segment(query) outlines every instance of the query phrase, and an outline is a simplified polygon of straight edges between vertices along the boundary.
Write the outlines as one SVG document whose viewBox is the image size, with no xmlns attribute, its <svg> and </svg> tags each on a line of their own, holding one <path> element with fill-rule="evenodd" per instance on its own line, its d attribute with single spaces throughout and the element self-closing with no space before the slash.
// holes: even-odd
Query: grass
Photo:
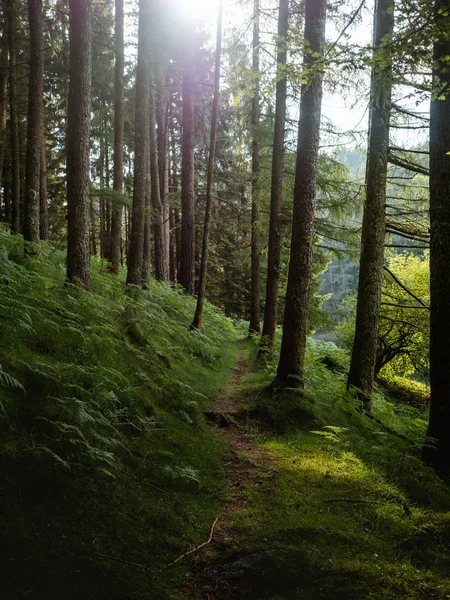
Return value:
<svg viewBox="0 0 450 600">
<path fill-rule="evenodd" d="M 226 565 L 239 564 L 241 571 L 236 598 L 283 600 L 303 598 L 382 599 L 450 599 L 450 489 L 420 462 L 420 449 L 424 439 L 427 415 L 422 410 L 392 403 L 381 387 L 376 390 L 374 401 L 374 420 L 362 415 L 345 392 L 345 368 L 349 361 L 344 352 L 332 345 L 311 340 L 309 344 L 305 393 L 289 390 L 273 395 L 265 394 L 264 389 L 273 379 L 276 359 L 270 359 L 264 364 L 256 362 L 256 345 L 249 346 L 249 360 L 252 366 L 242 382 L 239 399 L 251 416 L 250 427 L 272 460 L 273 476 L 262 473 L 257 482 L 248 484 L 245 491 L 245 507 L 236 513 L 229 527 L 235 534 L 218 552 L 216 559 L 226 571 Z"/>
<path fill-rule="evenodd" d="M 24 255 L 22 238 L 12 235 L 0 228 L 0 434 L 0 485 L 2 497 L 0 521 L 1 597 L 48 599 L 147 598 L 166 600 L 186 575 L 184 563 L 167 569 L 166 565 L 188 548 L 204 539 L 221 496 L 223 444 L 208 429 L 203 416 L 208 400 L 228 378 L 236 357 L 236 332 L 231 322 L 209 304 L 205 308 L 205 324 L 202 333 L 190 333 L 188 329 L 195 309 L 194 300 L 175 288 L 153 282 L 150 291 L 125 290 L 123 273 L 117 278 L 109 275 L 103 262 L 92 260 L 92 293 L 64 284 L 64 252 L 58 246 L 45 242 L 41 258 L 31 259 Z"/>
</svg>

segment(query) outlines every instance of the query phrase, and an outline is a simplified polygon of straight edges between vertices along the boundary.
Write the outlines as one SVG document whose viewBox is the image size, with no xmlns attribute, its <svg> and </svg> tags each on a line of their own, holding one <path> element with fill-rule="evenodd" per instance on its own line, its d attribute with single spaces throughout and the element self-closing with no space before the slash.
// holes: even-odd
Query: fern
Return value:
<svg viewBox="0 0 450 600">
<path fill-rule="evenodd" d="M 0 385 L 5 388 L 8 388 L 14 390 L 19 390 L 25 394 L 25 389 L 21 383 L 15 378 L 4 371 L 2 366 L 0 363 Z"/>
</svg>

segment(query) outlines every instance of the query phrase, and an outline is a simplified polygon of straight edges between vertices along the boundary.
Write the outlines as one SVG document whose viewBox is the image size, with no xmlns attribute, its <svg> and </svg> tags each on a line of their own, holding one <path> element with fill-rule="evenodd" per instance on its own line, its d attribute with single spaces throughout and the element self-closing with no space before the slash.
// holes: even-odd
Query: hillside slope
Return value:
<svg viewBox="0 0 450 600">
<path fill-rule="evenodd" d="M 173 586 L 186 573 L 183 565 L 167 570 L 163 567 L 204 536 L 214 512 L 222 479 L 222 445 L 206 427 L 203 414 L 208 399 L 228 377 L 236 358 L 235 331 L 231 323 L 211 306 L 206 306 L 204 333 L 189 333 L 195 301 L 167 285 L 152 283 L 150 291 L 131 290 L 126 295 L 124 281 L 107 274 L 104 263 L 93 263 L 93 291 L 88 293 L 64 284 L 64 253 L 60 247 L 44 244 L 42 258 L 31 260 L 24 256 L 22 239 L 0 230 L 0 447 L 1 538 L 0 597 L 11 599 L 27 596 L 38 599 L 137 598 L 167 599 Z"/>
</svg>

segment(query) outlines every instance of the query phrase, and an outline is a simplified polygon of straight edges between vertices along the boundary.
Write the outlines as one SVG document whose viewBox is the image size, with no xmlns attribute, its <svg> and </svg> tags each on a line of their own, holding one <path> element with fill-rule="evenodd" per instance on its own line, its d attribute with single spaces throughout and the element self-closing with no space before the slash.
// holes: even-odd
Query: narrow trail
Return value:
<svg viewBox="0 0 450 600">
<path fill-rule="evenodd" d="M 218 516 L 217 526 L 214 532 L 211 543 L 198 554 L 192 568 L 192 581 L 190 582 L 188 594 L 182 597 L 187 600 L 225 600 L 242 598 L 240 577 L 243 565 L 241 558 L 231 562 L 224 557 L 232 542 L 236 532 L 233 528 L 234 515 L 241 510 L 247 508 L 249 501 L 247 490 L 249 486 L 265 482 L 273 477 L 276 472 L 271 458 L 265 450 L 259 446 L 244 425 L 246 413 L 239 407 L 237 396 L 241 379 L 247 367 L 242 348 L 236 366 L 229 382 L 219 392 L 216 398 L 212 401 L 210 411 L 206 414 L 211 426 L 229 445 L 231 451 L 225 463 L 227 500 Z"/>
</svg>

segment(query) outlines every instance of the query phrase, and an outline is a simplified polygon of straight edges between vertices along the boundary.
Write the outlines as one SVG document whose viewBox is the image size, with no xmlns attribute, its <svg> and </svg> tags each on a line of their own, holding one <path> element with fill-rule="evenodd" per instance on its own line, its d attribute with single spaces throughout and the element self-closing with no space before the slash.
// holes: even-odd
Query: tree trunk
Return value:
<svg viewBox="0 0 450 600">
<path fill-rule="evenodd" d="M 16 94 L 16 61 L 15 38 L 16 34 L 15 27 L 15 19 L 14 0 L 5 0 L 5 9 L 7 24 L 9 59 L 9 87 L 10 109 L 10 129 L 11 151 L 11 195 L 12 217 L 12 230 L 15 234 L 20 232 L 20 152 Z"/>
<path fill-rule="evenodd" d="M 91 195 L 90 202 L 90 254 L 96 257 L 97 253 L 97 246 L 96 227 L 96 223 L 94 207 L 94 201 Z"/>
<path fill-rule="evenodd" d="M 68 111 L 67 155 L 67 197 L 68 219 L 67 254 L 67 277 L 70 283 L 79 283 L 86 288 L 90 288 L 89 222 L 90 193 L 89 174 L 89 156 L 91 77 L 91 0 L 69 0 L 70 22 L 70 77 Z"/>
<path fill-rule="evenodd" d="M 113 178 L 113 189 L 119 193 L 123 193 L 123 156 L 124 134 L 124 11 L 123 0 L 115 0 L 115 78 L 114 101 L 114 155 Z M 122 218 L 122 208 L 120 204 L 115 202 L 112 209 L 111 230 L 111 273 L 118 274 L 121 261 L 121 240 Z"/>
<path fill-rule="evenodd" d="M 158 154 L 159 138 L 157 141 L 156 126 L 156 111 L 154 81 L 153 72 L 152 68 L 150 83 L 150 157 L 151 179 L 151 200 L 153 212 L 154 252 L 155 274 L 155 278 L 159 281 L 166 279 L 164 265 L 163 215 L 163 210 L 161 200 L 160 176 L 161 172 L 159 162 L 165 160 L 165 153 L 162 157 Z"/>
<path fill-rule="evenodd" d="M 170 280 L 175 283 L 178 281 L 180 260 L 180 234 L 179 211 L 176 203 L 172 203 L 171 209 L 172 213 L 171 232 L 171 245 L 173 257 L 173 279 Z M 171 132 L 171 190 L 173 195 L 178 195 L 177 157 L 176 152 L 175 135 L 173 129 Z"/>
<path fill-rule="evenodd" d="M 121 255 L 125 254 L 126 261 L 128 261 L 129 245 L 129 210 L 126 206 L 124 209 L 124 226 L 125 234 L 124 253 Z"/>
<path fill-rule="evenodd" d="M 278 36 L 277 57 L 277 79 L 273 150 L 272 162 L 271 198 L 269 234 L 267 282 L 265 307 L 261 349 L 264 350 L 268 346 L 273 346 L 277 322 L 278 289 L 281 247 L 281 219 L 283 188 L 284 140 L 285 132 L 286 104 L 286 92 L 287 84 L 286 71 L 287 49 L 287 38 L 289 23 L 289 0 L 279 0 Z"/>
<path fill-rule="evenodd" d="M 169 242 L 170 258 L 169 256 L 170 264 L 170 281 L 175 283 L 177 274 L 176 271 L 176 259 L 175 236 L 175 218 L 174 209 L 169 205 L 169 213 L 170 235 Z"/>
<path fill-rule="evenodd" d="M 181 254 L 181 219 L 180 214 L 178 209 L 175 209 L 174 213 L 175 223 L 175 234 L 176 256 L 177 283 L 180 283 L 180 276 Z"/>
<path fill-rule="evenodd" d="M 450 480 L 450 350 L 449 346 L 450 332 L 450 279 L 448 275 L 450 260 L 450 157 L 448 153 L 450 146 L 450 72 L 448 68 L 448 57 L 450 53 L 450 41 L 448 35 L 448 18 L 447 14 L 448 4 L 445 0 L 436 0 L 434 7 L 435 28 L 433 58 L 433 90 L 430 115 L 430 282 L 431 304 L 430 343 L 430 361 L 431 393 L 430 416 L 427 437 L 432 438 L 423 449 L 423 458 L 446 480 Z"/>
<path fill-rule="evenodd" d="M 220 84 L 221 51 L 222 45 L 222 0 L 219 3 L 217 25 L 216 49 L 215 62 L 214 89 L 211 124 L 209 157 L 208 164 L 206 201 L 202 248 L 196 309 L 191 329 L 197 330 L 201 328 L 203 315 L 203 309 L 206 291 L 206 284 L 207 268 L 209 248 L 209 232 L 211 216 L 211 210 L 214 175 L 214 170 L 216 151 L 218 112 L 219 106 Z"/>
<path fill-rule="evenodd" d="M 152 238 L 151 234 L 152 224 L 151 210 L 152 204 L 152 189 L 153 181 L 150 182 L 147 178 L 147 183 L 145 193 L 145 205 L 144 228 L 143 266 L 142 267 L 142 283 L 144 288 L 148 290 L 151 277 L 151 254 Z M 151 154 L 149 150 L 147 157 L 147 174 L 151 172 Z M 150 131 L 149 133 L 149 139 L 151 145 Z M 148 124 L 147 130 L 148 132 L 150 127 Z M 150 89 L 150 95 L 151 93 L 151 87 Z"/>
<path fill-rule="evenodd" d="M 6 139 L 7 127 L 7 105 L 8 77 L 6 73 L 2 72 L 0 74 L 0 190 L 2 186 Z M 7 54 L 7 48 L 2 48 L 2 53 Z"/>
<path fill-rule="evenodd" d="M 100 228 L 100 256 L 102 259 L 105 258 L 105 200 L 102 196 L 99 199 L 99 212 L 100 220 L 99 218 L 100 224 L 99 222 Z M 100 187 L 103 187 L 102 182 Z"/>
<path fill-rule="evenodd" d="M 6 223 L 11 223 L 12 217 L 11 194 L 11 187 L 9 182 L 5 181 L 3 185 L 3 192 L 5 219 Z"/>
<path fill-rule="evenodd" d="M 167 179 L 168 175 L 167 162 L 167 127 L 168 99 L 166 89 L 166 79 L 163 68 L 158 68 L 158 76 L 156 92 L 156 106 L 157 136 L 157 143 L 158 147 L 157 152 L 159 175 L 161 214 L 161 229 L 162 241 L 161 246 L 162 250 L 161 265 L 161 280 L 169 280 L 169 242 L 167 238 L 167 229 L 165 217 L 167 213 L 167 204 L 168 200 L 167 193 L 168 183 Z"/>
<path fill-rule="evenodd" d="M 371 395 L 373 384 L 377 349 L 383 272 L 385 224 L 386 183 L 388 163 L 389 125 L 391 105 L 392 72 L 391 50 L 389 44 L 392 37 L 394 25 L 394 0 L 376 0 L 374 20 L 374 49 L 371 86 L 371 100 L 369 120 L 369 133 L 366 178 L 366 197 L 363 217 L 359 279 L 354 342 L 347 387 L 356 389 L 365 411 L 371 412 Z"/>
<path fill-rule="evenodd" d="M 164 251 L 164 268 L 165 280 L 170 281 L 170 217 L 169 194 L 169 158 L 168 151 L 166 148 L 165 163 L 164 197 L 163 210 L 163 229 Z"/>
<path fill-rule="evenodd" d="M 20 180 L 19 184 L 20 192 L 19 208 L 20 218 L 20 232 L 23 233 L 24 229 L 24 221 L 25 189 L 25 162 L 20 158 L 26 154 L 26 130 L 24 127 L 20 127 L 20 118 L 18 122 L 19 130 L 19 168 Z"/>
<path fill-rule="evenodd" d="M 147 170 L 149 146 L 149 134 L 148 130 L 149 116 L 150 52 L 150 40 L 149 35 L 151 19 L 150 5 L 148 0 L 139 0 L 138 65 L 137 63 L 136 86 L 135 137 L 135 156 L 131 232 L 128 260 L 127 284 L 140 285 L 142 284 L 143 262 L 145 209 L 145 196 L 149 183 Z"/>
<path fill-rule="evenodd" d="M 106 257 L 105 249 L 106 241 L 106 200 L 102 194 L 99 198 L 99 210 L 100 232 L 100 256 L 102 260 Z M 104 153 L 103 119 L 100 124 L 99 145 L 99 159 L 98 164 L 100 184 L 100 188 L 103 190 L 105 186 Z"/>
<path fill-rule="evenodd" d="M 24 209 L 24 239 L 37 245 L 40 239 L 39 233 L 40 219 L 40 203 L 39 196 L 40 186 L 39 182 L 41 167 L 44 125 L 43 87 L 44 83 L 44 50 L 43 27 L 42 0 L 28 0 L 29 23 L 30 33 L 30 64 L 28 110 L 25 188 Z"/>
<path fill-rule="evenodd" d="M 249 334 L 260 333 L 260 214 L 260 209 L 259 205 L 260 197 L 260 85 L 259 61 L 260 53 L 259 10 L 259 0 L 254 0 L 253 35 L 252 51 L 253 53 L 252 66 L 254 81 L 252 104 L 252 114 L 251 118 L 252 126 L 252 200 L 251 227 L 251 290 L 250 313 Z"/>
<path fill-rule="evenodd" d="M 323 81 L 322 61 L 325 38 L 326 10 L 326 0 L 306 0 L 305 27 L 304 37 L 305 41 L 304 72 L 309 80 L 302 85 L 298 134 L 291 247 L 281 350 L 275 386 L 304 388 L 304 361 L 306 345 L 309 293 L 312 274 L 312 250 L 314 234 L 314 222 L 315 204 Z"/>
<path fill-rule="evenodd" d="M 45 143 L 43 141 L 41 151 L 40 176 L 39 184 L 40 183 L 39 193 L 40 217 L 40 225 L 39 229 L 40 233 L 40 239 L 44 240 L 48 239 L 49 235 L 48 203 L 47 182 L 47 171 L 46 150 Z"/>
<path fill-rule="evenodd" d="M 186 292 L 193 295 L 195 291 L 195 202 L 194 179 L 194 97 L 192 53 L 187 53 L 183 70 L 182 91 L 183 113 L 182 130 L 182 158 L 181 223 L 180 258 L 179 283 L 183 286 Z"/>
<path fill-rule="evenodd" d="M 105 258 L 109 261 L 111 260 L 111 202 L 109 198 L 105 198 L 105 232 L 104 245 L 105 243 L 104 254 Z M 105 185 L 108 190 L 110 187 L 109 158 L 108 130 L 106 121 L 104 122 L 104 171 Z"/>
</svg>

